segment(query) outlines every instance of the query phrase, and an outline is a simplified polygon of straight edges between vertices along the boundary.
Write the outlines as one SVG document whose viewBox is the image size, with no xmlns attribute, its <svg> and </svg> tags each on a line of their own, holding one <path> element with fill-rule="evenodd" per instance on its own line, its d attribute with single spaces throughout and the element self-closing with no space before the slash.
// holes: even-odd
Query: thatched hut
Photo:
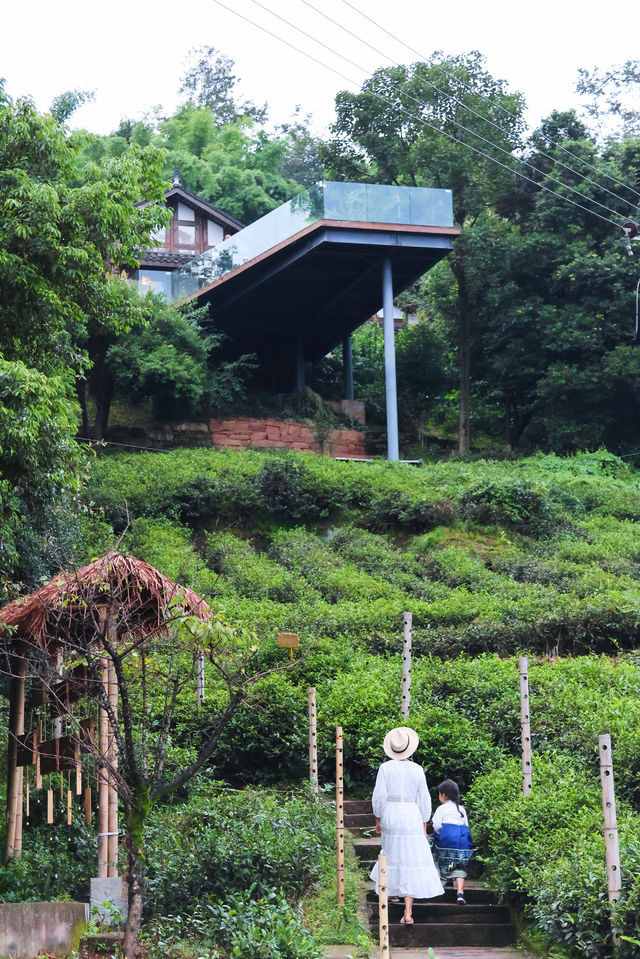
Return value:
<svg viewBox="0 0 640 959">
<path fill-rule="evenodd" d="M 84 680 L 93 678 L 103 685 L 100 695 L 99 727 L 101 754 L 113 727 L 118 707 L 117 686 L 112 664 L 105 654 L 112 644 L 118 644 L 126 637 L 134 642 L 161 632 L 174 618 L 191 616 L 207 621 L 212 615 L 205 601 L 193 591 L 169 579 L 151 566 L 135 557 L 115 551 L 76 571 L 60 573 L 34 593 L 16 600 L 0 610 L 0 634 L 4 641 L 10 676 L 10 703 L 7 780 L 7 859 L 20 857 L 22 847 L 23 767 L 38 762 L 40 744 L 35 730 L 25 731 L 25 689 L 27 681 L 37 684 L 45 671 L 55 672 L 68 693 L 69 685 L 62 672 L 65 660 L 84 658 L 91 668 L 84 667 Z M 117 864 L 117 797 L 106 773 L 101 774 L 99 812 L 99 875 L 113 875 Z"/>
</svg>

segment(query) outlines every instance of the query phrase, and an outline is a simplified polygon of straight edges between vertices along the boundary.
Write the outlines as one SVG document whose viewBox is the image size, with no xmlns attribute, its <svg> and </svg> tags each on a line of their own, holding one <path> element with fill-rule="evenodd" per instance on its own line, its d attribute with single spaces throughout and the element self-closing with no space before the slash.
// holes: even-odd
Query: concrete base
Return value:
<svg viewBox="0 0 640 959">
<path fill-rule="evenodd" d="M 52 902 L 48 903 L 28 902 L 0 904 L 0 957 L 11 957 L 11 959 L 31 959 L 46 952 L 59 956 L 68 955 L 77 948 L 80 937 L 86 928 L 89 918 L 89 907 L 87 903 L 67 902 Z"/>
<path fill-rule="evenodd" d="M 90 894 L 91 916 L 108 925 L 117 925 L 125 922 L 128 914 L 128 902 L 126 885 L 121 877 L 99 877 L 90 879 Z"/>
</svg>

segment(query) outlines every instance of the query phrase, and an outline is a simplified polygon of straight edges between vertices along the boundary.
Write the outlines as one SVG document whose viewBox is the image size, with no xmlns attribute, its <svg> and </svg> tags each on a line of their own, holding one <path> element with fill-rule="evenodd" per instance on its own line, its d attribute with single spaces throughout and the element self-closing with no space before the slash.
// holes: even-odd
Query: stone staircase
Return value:
<svg viewBox="0 0 640 959">
<path fill-rule="evenodd" d="M 465 881 L 466 906 L 457 905 L 454 890 L 446 890 L 445 895 L 431 900 L 415 900 L 413 908 L 414 924 L 402 926 L 403 902 L 389 902 L 390 946 L 418 948 L 449 946 L 480 947 L 504 947 L 515 941 L 515 931 L 510 919 L 508 907 L 497 903 L 495 893 L 475 881 Z M 375 821 L 369 801 L 345 800 L 345 826 L 354 835 L 354 847 L 361 866 L 368 873 L 376 860 L 380 850 L 380 839 L 375 834 Z M 378 936 L 378 899 L 374 891 L 369 891 L 366 900 L 367 912 L 373 936 Z"/>
</svg>

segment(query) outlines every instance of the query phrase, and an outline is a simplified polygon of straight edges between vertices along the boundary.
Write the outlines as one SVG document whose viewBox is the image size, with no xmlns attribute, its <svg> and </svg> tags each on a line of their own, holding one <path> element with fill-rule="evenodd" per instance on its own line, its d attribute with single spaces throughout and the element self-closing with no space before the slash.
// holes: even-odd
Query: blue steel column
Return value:
<svg viewBox="0 0 640 959">
<path fill-rule="evenodd" d="M 386 257 L 383 263 L 382 277 L 383 281 L 383 314 L 385 377 L 388 459 L 392 461 L 398 461 L 399 455 L 396 374 L 395 351 L 392 268 L 390 257 Z"/>
<path fill-rule="evenodd" d="M 352 339 L 350 335 L 343 340 L 343 356 L 344 378 L 345 398 L 349 400 L 354 400 L 353 368 L 352 345 Z"/>
</svg>

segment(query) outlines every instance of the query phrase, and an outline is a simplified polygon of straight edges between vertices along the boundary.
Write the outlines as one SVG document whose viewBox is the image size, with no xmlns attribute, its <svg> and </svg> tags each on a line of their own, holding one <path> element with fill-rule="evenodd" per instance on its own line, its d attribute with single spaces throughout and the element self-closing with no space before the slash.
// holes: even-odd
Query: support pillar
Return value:
<svg viewBox="0 0 640 959">
<path fill-rule="evenodd" d="M 303 393 L 305 388 L 305 380 L 304 363 L 305 359 L 304 354 L 304 344 L 302 336 L 299 333 L 296 343 L 296 389 L 298 393 Z"/>
<path fill-rule="evenodd" d="M 399 458 L 399 450 L 395 351 L 393 296 L 393 284 L 391 260 L 387 255 L 383 262 L 382 278 L 383 296 L 383 320 L 384 342 L 386 407 L 388 460 L 396 462 Z"/>
<path fill-rule="evenodd" d="M 12 653 L 10 660 L 11 666 L 7 777 L 7 798 L 6 819 L 7 827 L 5 857 L 6 862 L 20 856 L 22 845 L 21 829 L 22 825 L 22 769 L 17 766 L 17 737 L 24 734 L 25 683 L 26 663 L 21 649 L 18 653 Z"/>
<path fill-rule="evenodd" d="M 353 368 L 352 339 L 351 334 L 343 340 L 344 385 L 345 397 L 348 400 L 354 400 L 354 395 Z"/>
</svg>

